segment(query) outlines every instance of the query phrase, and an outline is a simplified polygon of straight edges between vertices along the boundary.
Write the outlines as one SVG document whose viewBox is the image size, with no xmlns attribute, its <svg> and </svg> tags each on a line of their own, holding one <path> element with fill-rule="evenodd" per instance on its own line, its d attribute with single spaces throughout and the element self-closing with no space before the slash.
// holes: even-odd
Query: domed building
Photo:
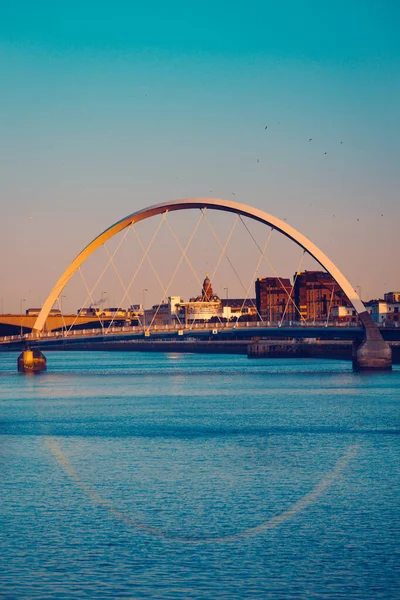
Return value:
<svg viewBox="0 0 400 600">
<path fill-rule="evenodd" d="M 181 302 L 179 305 L 180 312 L 186 323 L 193 322 L 204 322 L 216 317 L 220 317 L 222 314 L 222 303 L 219 297 L 214 293 L 210 279 L 207 274 L 203 282 L 201 293 L 196 297 L 190 298 L 189 302 Z"/>
<path fill-rule="evenodd" d="M 201 294 L 195 298 L 191 298 L 189 302 L 211 302 L 215 303 L 216 302 L 221 303 L 220 298 L 215 294 L 214 294 L 211 282 L 207 274 L 203 282 Z"/>
</svg>

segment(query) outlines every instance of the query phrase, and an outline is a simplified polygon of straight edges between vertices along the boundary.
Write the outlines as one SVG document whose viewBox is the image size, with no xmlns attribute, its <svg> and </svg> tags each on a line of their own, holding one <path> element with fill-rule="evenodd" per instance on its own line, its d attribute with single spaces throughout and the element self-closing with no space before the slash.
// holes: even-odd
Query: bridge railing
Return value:
<svg viewBox="0 0 400 600">
<path fill-rule="evenodd" d="M 0 343 L 5 343 L 41 339 L 45 340 L 54 339 L 62 339 L 74 337 L 105 337 L 111 334 L 116 334 L 129 333 L 148 336 L 154 333 L 180 331 L 188 334 L 192 331 L 206 330 L 213 331 L 217 331 L 241 329 L 269 328 L 274 329 L 279 328 L 286 329 L 302 327 L 307 328 L 327 328 L 360 327 L 359 323 L 348 323 L 334 322 L 327 324 L 326 321 L 309 323 L 310 322 L 286 321 L 282 322 L 268 321 L 236 321 L 238 322 L 196 323 L 183 325 L 178 323 L 170 324 L 160 324 L 149 327 L 125 325 L 123 326 L 115 326 L 105 329 L 100 328 L 84 329 L 75 329 L 68 331 L 55 331 L 35 333 L 28 333 L 21 335 L 4 336 L 0 338 Z M 399 326 L 396 322 L 393 326 Z M 386 325 L 380 323 L 381 327 Z"/>
</svg>

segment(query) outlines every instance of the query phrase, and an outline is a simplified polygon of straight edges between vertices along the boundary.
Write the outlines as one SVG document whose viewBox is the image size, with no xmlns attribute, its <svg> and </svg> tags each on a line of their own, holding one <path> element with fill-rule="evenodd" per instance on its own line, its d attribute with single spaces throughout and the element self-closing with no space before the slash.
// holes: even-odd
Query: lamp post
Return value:
<svg viewBox="0 0 400 600">
<path fill-rule="evenodd" d="M 145 307 L 145 293 L 149 290 L 146 288 L 145 287 L 142 291 L 142 297 L 143 303 L 142 301 L 143 311 L 143 325 L 145 328 L 146 324 Z"/>
<path fill-rule="evenodd" d="M 21 314 L 20 321 L 21 326 L 20 329 L 20 335 L 22 338 L 23 332 L 23 325 L 22 321 L 23 309 L 23 303 L 26 302 L 26 299 L 21 299 L 20 310 L 20 316 Z"/>
<path fill-rule="evenodd" d="M 224 287 L 224 290 L 226 294 L 226 302 L 225 313 L 225 317 L 227 321 L 229 320 L 228 317 L 228 287 Z M 223 311 L 223 315 L 224 317 L 224 313 Z"/>
<path fill-rule="evenodd" d="M 63 309 L 62 302 L 63 298 L 66 298 L 66 295 L 61 295 L 59 300 L 61 316 L 61 322 L 62 336 L 64 336 L 64 332 L 63 315 Z"/>
<path fill-rule="evenodd" d="M 104 291 L 102 291 L 101 300 L 101 312 L 104 313 L 104 301 L 105 303 L 106 292 Z M 104 314 L 103 314 L 100 320 L 101 320 L 102 333 L 104 336 Z"/>
<path fill-rule="evenodd" d="M 313 325 L 315 326 L 316 315 L 315 308 L 315 282 L 312 282 L 312 299 L 313 305 L 312 303 L 313 309 Z"/>
<path fill-rule="evenodd" d="M 269 317 L 269 325 L 273 324 L 272 323 L 272 306 L 271 291 L 271 287 L 269 284 L 267 288 L 268 292 L 268 299 Z"/>
</svg>

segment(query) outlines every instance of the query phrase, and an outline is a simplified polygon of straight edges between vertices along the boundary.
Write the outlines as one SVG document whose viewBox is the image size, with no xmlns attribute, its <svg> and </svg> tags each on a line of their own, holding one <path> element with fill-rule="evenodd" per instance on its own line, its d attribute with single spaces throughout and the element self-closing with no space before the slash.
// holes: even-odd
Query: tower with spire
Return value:
<svg viewBox="0 0 400 600">
<path fill-rule="evenodd" d="M 207 273 L 206 276 L 203 282 L 202 291 L 202 300 L 207 302 L 211 301 L 214 295 L 210 279 L 209 278 Z"/>
</svg>

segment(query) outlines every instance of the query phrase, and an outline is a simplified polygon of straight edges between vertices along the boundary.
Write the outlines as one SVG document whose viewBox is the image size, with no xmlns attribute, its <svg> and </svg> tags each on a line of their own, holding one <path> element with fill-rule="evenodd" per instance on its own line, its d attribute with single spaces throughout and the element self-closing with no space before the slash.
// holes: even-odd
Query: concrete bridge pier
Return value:
<svg viewBox="0 0 400 600">
<path fill-rule="evenodd" d="M 47 367 L 46 363 L 47 363 L 46 359 L 42 352 L 39 349 L 35 348 L 34 349 L 26 348 L 20 355 L 18 358 L 18 371 L 26 373 L 36 373 L 40 372 L 45 371 Z"/>
<path fill-rule="evenodd" d="M 390 346 L 383 338 L 379 330 L 373 320 L 371 316 L 367 311 L 363 311 L 358 315 L 365 329 L 365 337 L 363 342 L 357 341 L 353 342 L 353 368 L 355 371 L 370 370 L 392 370 L 392 351 Z"/>
</svg>

